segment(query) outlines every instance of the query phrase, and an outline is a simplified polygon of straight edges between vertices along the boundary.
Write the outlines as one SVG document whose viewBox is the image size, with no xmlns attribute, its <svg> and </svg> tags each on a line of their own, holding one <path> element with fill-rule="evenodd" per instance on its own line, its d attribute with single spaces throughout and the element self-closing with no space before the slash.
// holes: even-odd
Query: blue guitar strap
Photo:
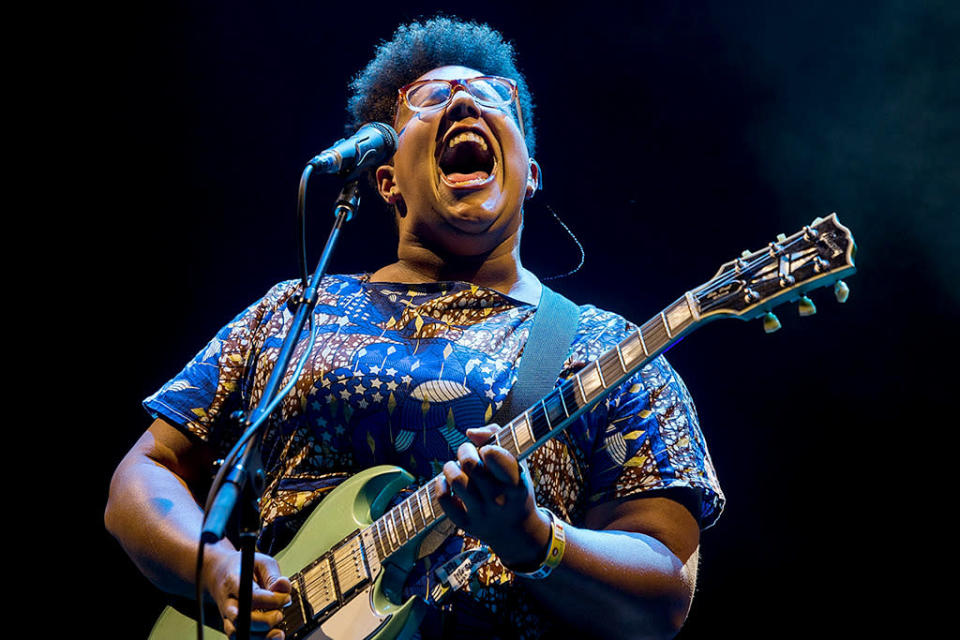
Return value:
<svg viewBox="0 0 960 640">
<path fill-rule="evenodd" d="M 505 424 L 553 390 L 566 359 L 578 325 L 579 307 L 573 302 L 543 284 L 541 297 L 520 362 L 516 382 L 504 402 L 491 421 L 501 425 Z"/>
</svg>

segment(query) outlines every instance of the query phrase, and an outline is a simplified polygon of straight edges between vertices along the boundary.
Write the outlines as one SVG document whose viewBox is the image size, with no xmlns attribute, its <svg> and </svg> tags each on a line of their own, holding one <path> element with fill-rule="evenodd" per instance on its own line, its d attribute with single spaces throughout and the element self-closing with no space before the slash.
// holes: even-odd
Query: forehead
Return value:
<svg viewBox="0 0 960 640">
<path fill-rule="evenodd" d="M 418 77 L 417 80 L 435 79 L 456 80 L 482 76 L 484 74 L 474 69 L 462 66 L 454 65 L 449 65 L 432 69 Z"/>
</svg>

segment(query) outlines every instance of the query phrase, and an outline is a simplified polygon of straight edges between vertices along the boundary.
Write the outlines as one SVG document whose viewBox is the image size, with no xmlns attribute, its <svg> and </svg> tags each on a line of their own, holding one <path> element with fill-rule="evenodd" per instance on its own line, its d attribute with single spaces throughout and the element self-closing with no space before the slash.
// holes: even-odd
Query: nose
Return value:
<svg viewBox="0 0 960 640">
<path fill-rule="evenodd" d="M 473 97 L 463 86 L 454 86 L 451 101 L 447 109 L 448 117 L 454 120 L 461 120 L 471 117 L 478 118 L 482 115 L 482 110 Z"/>
</svg>

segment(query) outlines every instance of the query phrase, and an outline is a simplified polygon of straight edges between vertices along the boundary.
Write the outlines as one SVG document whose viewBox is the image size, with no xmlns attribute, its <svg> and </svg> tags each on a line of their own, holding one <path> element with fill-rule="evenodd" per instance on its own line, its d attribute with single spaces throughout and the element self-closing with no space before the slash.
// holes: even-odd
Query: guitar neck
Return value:
<svg viewBox="0 0 960 640">
<path fill-rule="evenodd" d="M 517 416 L 496 433 L 487 444 L 496 444 L 522 460 L 592 407 L 632 374 L 695 328 L 700 319 L 696 303 L 689 292 L 646 322 L 624 340 L 562 383 L 536 404 Z M 379 558 L 383 560 L 445 516 L 437 498 L 441 490 L 443 475 L 438 475 L 426 483 L 364 530 L 361 535 L 367 545 L 375 547 Z"/>
</svg>

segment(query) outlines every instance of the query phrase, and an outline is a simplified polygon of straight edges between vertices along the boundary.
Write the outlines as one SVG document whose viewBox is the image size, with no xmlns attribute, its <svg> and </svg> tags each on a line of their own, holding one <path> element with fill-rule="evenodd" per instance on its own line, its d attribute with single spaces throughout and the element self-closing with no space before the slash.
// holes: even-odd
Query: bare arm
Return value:
<svg viewBox="0 0 960 640">
<path fill-rule="evenodd" d="M 118 540 L 140 570 L 157 586 L 165 591 L 188 597 L 192 595 L 198 535 L 202 524 L 202 513 L 190 487 L 199 487 L 203 483 L 202 470 L 210 468 L 211 456 L 205 448 L 192 442 L 177 429 L 159 418 L 140 438 L 122 460 L 112 478 L 105 518 L 106 527 Z M 228 552 L 233 550 L 229 542 L 225 541 L 217 545 Z M 209 549 L 210 557 L 216 555 L 215 549 Z"/>
<path fill-rule="evenodd" d="M 114 535 L 137 566 L 156 585 L 164 591 L 193 598 L 198 543 L 202 526 L 202 512 L 192 489 L 203 485 L 213 458 L 208 448 L 192 441 L 176 428 L 159 418 L 147 430 L 121 461 L 112 478 L 105 516 L 106 527 Z M 204 554 L 204 574 L 205 590 L 217 604 L 224 618 L 224 629 L 230 634 L 237 607 L 236 599 L 239 570 L 239 552 L 225 539 L 215 545 L 206 547 Z M 272 558 L 258 553 L 256 567 L 258 585 L 254 589 L 254 608 L 271 610 L 282 606 L 289 598 L 290 584 L 280 573 Z M 255 628 L 266 629 L 280 621 L 279 611 L 254 612 Z M 269 637 L 283 637 L 278 630 Z"/>
<path fill-rule="evenodd" d="M 546 580 L 521 579 L 530 591 L 565 624 L 577 628 L 581 635 L 609 638 L 665 638 L 675 636 L 686 617 L 694 591 L 700 530 L 695 519 L 682 504 L 666 497 L 635 498 L 601 505 L 589 510 L 584 528 L 567 526 L 566 550 L 561 564 Z M 445 492 L 440 499 L 448 515 L 459 526 L 489 544 L 508 566 L 533 569 L 544 557 L 550 534 L 549 519 L 536 509 L 529 474 L 519 474 L 516 459 L 504 449 L 487 445 L 478 452 L 472 443 L 461 445 L 457 463 L 448 463 L 444 468 L 445 480 L 454 493 Z M 474 443 L 484 442 L 497 427 L 467 431 Z"/>
<path fill-rule="evenodd" d="M 530 581 L 527 587 L 549 609 L 571 623 L 601 637 L 657 638 L 672 637 L 678 632 L 686 618 L 694 593 L 698 559 L 699 527 L 691 513 L 678 502 L 663 496 L 631 499 L 599 506 L 588 512 L 584 529 L 566 525 L 567 543 L 562 563 L 546 580 Z"/>
</svg>

